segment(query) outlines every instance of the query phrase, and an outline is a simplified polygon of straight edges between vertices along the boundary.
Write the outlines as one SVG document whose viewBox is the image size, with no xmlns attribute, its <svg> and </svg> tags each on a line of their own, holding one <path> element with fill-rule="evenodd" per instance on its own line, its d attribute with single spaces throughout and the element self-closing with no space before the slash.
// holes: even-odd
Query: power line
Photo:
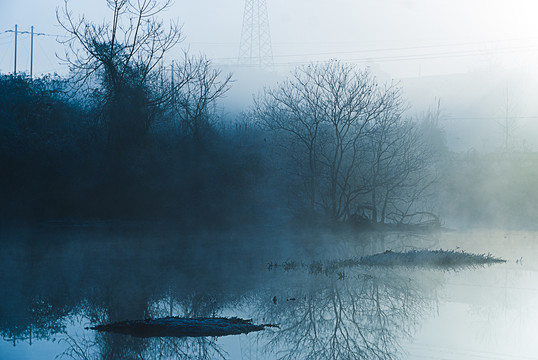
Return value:
<svg viewBox="0 0 538 360">
<path fill-rule="evenodd" d="M 365 62 L 385 62 L 435 59 L 461 57 L 467 57 L 493 55 L 520 52 L 531 52 L 538 51 L 538 46 L 520 46 L 518 47 L 514 47 L 486 50 L 472 50 L 454 51 L 414 54 L 407 54 L 384 56 L 372 56 L 356 58 L 347 58 L 341 59 L 346 61 Z M 360 51 L 346 52 L 315 53 L 274 56 L 277 58 L 284 57 L 314 56 L 344 54 L 351 54 L 363 52 L 359 50 Z M 306 60 L 303 61 L 275 62 L 274 66 L 283 66 L 305 64 L 309 63 L 313 60 Z M 233 58 L 216 58 L 215 61 L 229 61 Z"/>
<path fill-rule="evenodd" d="M 523 38 L 503 39 L 488 41 L 451 42 L 436 44 L 430 44 L 400 47 L 387 47 L 355 50 L 337 51 L 312 52 L 277 55 L 273 55 L 274 58 L 282 58 L 306 56 L 336 55 L 347 54 L 357 54 L 402 51 L 424 49 L 431 49 L 453 47 L 480 46 L 484 47 L 496 47 L 491 49 L 463 49 L 450 51 L 450 54 L 463 54 L 471 52 L 477 52 L 481 54 L 493 53 L 501 51 L 527 49 L 533 50 L 538 48 L 536 41 L 538 37 Z M 499 48 L 499 45 L 504 43 L 527 42 L 533 40 L 533 45 L 522 45 L 507 47 L 506 46 Z M 230 42 L 193 42 L 190 44 L 221 45 L 230 45 Z M 293 42 L 295 43 L 276 43 L 277 47 L 280 44 L 289 44 L 320 45 L 317 43 Z M 436 56 L 446 54 L 434 52 L 435 53 L 419 54 L 418 56 Z M 216 60 L 225 61 L 230 60 L 232 61 L 236 58 L 226 57 L 213 58 Z M 341 44 L 357 44 L 357 42 L 343 42 L 341 43 L 331 42 L 330 45 Z M 412 54 L 407 55 L 402 54 L 390 56 L 417 56 Z"/>
<path fill-rule="evenodd" d="M 464 116 L 462 117 L 443 117 L 443 119 L 452 120 L 504 120 L 508 117 L 503 116 L 499 116 L 497 117 L 493 116 L 487 117 L 489 116 L 474 116 L 476 117 L 470 116 Z M 538 119 L 538 115 L 536 116 L 509 116 L 508 119 Z"/>
<path fill-rule="evenodd" d="M 59 37 L 68 37 L 67 35 L 63 35 L 44 33 L 38 33 L 34 32 L 33 35 L 36 36 L 45 36 L 58 38 Z M 32 32 L 30 31 L 17 31 L 18 34 L 30 34 L 31 36 Z M 9 29 L 7 30 L 6 30 L 2 33 L 13 33 L 16 31 Z"/>
<path fill-rule="evenodd" d="M 33 76 L 34 40 L 34 36 L 46 36 L 59 38 L 59 35 L 43 33 L 39 32 L 39 33 L 34 31 L 34 26 L 32 25 L 29 31 L 20 31 L 17 24 L 15 24 L 14 30 L 9 29 L 4 31 L 3 34 L 10 33 L 14 33 L 14 55 L 13 74 L 17 74 L 17 64 L 18 38 L 19 34 L 29 34 L 31 39 L 30 40 L 30 78 L 34 77 Z"/>
<path fill-rule="evenodd" d="M 40 53 L 45 56 L 41 56 L 48 62 L 50 68 L 54 71 L 65 68 L 63 67 L 59 67 L 57 63 L 55 64 L 53 60 L 51 60 L 51 59 L 43 47 L 42 44 L 38 43 L 39 49 L 40 49 Z M 50 70 L 44 70 L 45 73 L 50 72 Z"/>
<path fill-rule="evenodd" d="M 395 48 L 389 48 L 375 49 L 361 50 L 343 51 L 321 52 L 315 53 L 295 54 L 279 55 L 273 56 L 279 58 L 287 57 L 308 56 L 331 55 L 338 54 L 356 54 L 363 53 L 386 52 L 407 50 L 411 50 L 431 48 L 442 48 L 448 46 L 454 46 L 452 45 L 426 45 L 424 46 L 403 47 Z M 522 46 L 516 47 L 495 49 L 489 50 L 471 50 L 473 49 L 466 50 L 454 51 L 442 53 L 432 53 L 431 55 L 455 54 L 459 53 L 476 52 L 493 52 L 502 50 L 515 49 L 538 49 L 538 45 L 534 45 L 530 46 Z M 396 57 L 405 56 L 417 56 L 415 55 L 392 55 Z M 462 46 L 467 44 L 458 44 L 458 46 Z M 390 59 L 390 56 L 386 57 Z M 471 43 L 467 43 L 470 45 Z"/>
</svg>

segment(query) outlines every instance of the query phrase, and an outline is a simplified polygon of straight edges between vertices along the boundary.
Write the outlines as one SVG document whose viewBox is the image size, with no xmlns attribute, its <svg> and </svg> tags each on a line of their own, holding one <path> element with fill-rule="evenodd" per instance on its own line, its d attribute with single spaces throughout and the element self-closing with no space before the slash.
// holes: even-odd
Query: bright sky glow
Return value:
<svg viewBox="0 0 538 360">
<path fill-rule="evenodd" d="M 473 0 L 432 1 L 426 0 L 385 0 L 368 3 L 359 3 L 353 0 L 337 0 L 329 2 L 318 0 L 303 1 L 267 0 L 276 66 L 281 67 L 330 58 L 337 58 L 380 67 L 395 77 L 402 77 L 429 74 L 461 72 L 492 65 L 528 67 L 530 63 L 537 63 L 538 41 L 538 26 L 535 18 L 538 11 L 538 2 L 529 0 L 503 1 Z M 243 1 L 200 0 L 195 2 L 188 0 L 178 0 L 163 17 L 181 20 L 186 38 L 183 46 L 194 52 L 204 52 L 221 64 L 234 63 L 237 58 L 242 20 Z M 34 24 L 35 32 L 62 35 L 55 18 L 56 7 L 64 5 L 62 0 L 20 0 L 3 3 L 0 19 L 6 30 L 13 30 L 15 24 L 19 24 L 19 31 L 29 31 Z M 41 36 L 35 38 L 35 68 L 37 72 L 60 71 L 54 52 L 61 52 L 61 46 L 54 44 L 52 37 Z M 86 0 L 70 0 L 71 6 L 75 11 L 98 21 L 107 16 L 104 1 Z M 12 71 L 14 59 L 14 33 L 3 31 L 0 35 L 0 68 L 2 72 Z M 18 68 L 25 72 L 29 66 L 29 34 L 21 34 L 19 40 Z"/>
</svg>

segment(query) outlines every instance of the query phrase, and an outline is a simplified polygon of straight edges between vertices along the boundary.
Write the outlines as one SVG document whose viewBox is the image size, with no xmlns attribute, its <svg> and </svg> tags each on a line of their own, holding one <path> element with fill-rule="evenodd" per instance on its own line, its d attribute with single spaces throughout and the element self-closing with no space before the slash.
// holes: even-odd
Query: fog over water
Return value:
<svg viewBox="0 0 538 360">
<path fill-rule="evenodd" d="M 450 359 L 537 359 L 536 330 L 538 218 L 538 105 L 538 39 L 535 2 L 388 0 L 365 4 L 349 0 L 327 1 L 105 0 L 23 0 L 0 3 L 0 105 L 0 359 Z"/>
<path fill-rule="evenodd" d="M 60 358 L 129 358 L 136 355 L 148 360 L 160 355 L 166 358 L 221 358 L 274 358 L 343 358 L 358 356 L 369 359 L 440 357 L 471 360 L 477 356 L 493 356 L 511 358 L 533 358 L 537 349 L 531 336 L 537 314 L 532 305 L 536 299 L 536 262 L 525 254 L 536 252 L 536 234 L 531 232 L 504 232 L 480 231 L 421 235 L 328 233 L 324 235 L 316 233 L 290 235 L 281 231 L 248 231 L 227 236 L 217 233 L 207 233 L 182 239 L 172 231 L 159 228 L 141 232 L 111 230 L 102 225 L 83 229 L 52 228 L 8 234 L 13 241 L 4 243 L 2 259 L 3 287 L 9 295 L 2 298 L 1 306 L 3 343 L 0 348 L 6 358 L 51 357 L 63 354 Z M 168 315 L 193 317 L 206 316 L 239 316 L 263 323 L 277 323 L 281 327 L 254 334 L 209 339 L 169 338 L 139 339 L 124 335 L 98 334 L 83 327 L 100 322 L 163 316 Z M 476 253 L 489 249 L 509 261 L 506 265 L 460 270 L 353 267 L 328 271 L 321 269 L 332 260 L 380 252 L 387 248 L 402 251 L 417 248 L 464 248 Z"/>
</svg>

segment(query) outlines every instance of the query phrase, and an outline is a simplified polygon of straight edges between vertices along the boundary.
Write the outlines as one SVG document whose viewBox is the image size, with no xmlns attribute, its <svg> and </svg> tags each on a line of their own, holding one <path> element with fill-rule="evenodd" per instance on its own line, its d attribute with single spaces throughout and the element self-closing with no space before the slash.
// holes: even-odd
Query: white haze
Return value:
<svg viewBox="0 0 538 360">
<path fill-rule="evenodd" d="M 502 120 L 507 117 L 514 117 L 517 124 L 513 137 L 518 148 L 536 150 L 538 146 L 538 108 L 533 100 L 538 86 L 538 28 L 535 21 L 538 3 L 530 0 L 503 1 L 469 0 L 382 0 L 374 2 L 303 0 L 297 1 L 267 0 L 275 68 L 266 74 L 236 66 L 242 22 L 244 1 L 193 0 L 177 0 L 165 15 L 166 20 L 176 19 L 183 25 L 184 41 L 175 54 L 170 54 L 166 61 L 181 57 L 182 49 L 194 54 L 204 53 L 226 72 L 233 72 L 237 80 L 224 105 L 226 113 L 234 115 L 250 106 L 253 93 L 283 77 L 295 66 L 334 58 L 357 63 L 370 69 L 383 81 L 400 81 L 411 106 L 410 115 L 420 114 L 440 99 L 443 117 L 442 122 L 451 148 L 460 151 L 472 150 L 489 151 L 502 147 Z M 56 58 L 64 52 L 54 36 L 64 34 L 56 21 L 56 8 L 63 5 L 63 0 L 21 0 L 1 2 L 0 7 L 0 50 L 0 72 L 13 72 L 14 58 L 13 54 L 14 40 L 12 30 L 17 22 L 20 31 L 28 31 L 33 24 L 37 33 L 47 34 L 34 37 L 34 74 L 57 72 L 64 75 L 68 70 Z M 107 16 L 105 1 L 91 0 L 71 0 L 70 5 L 76 13 L 84 13 L 88 18 L 99 21 Z M 30 72 L 30 35 L 21 33 L 18 40 L 18 71 Z"/>
</svg>

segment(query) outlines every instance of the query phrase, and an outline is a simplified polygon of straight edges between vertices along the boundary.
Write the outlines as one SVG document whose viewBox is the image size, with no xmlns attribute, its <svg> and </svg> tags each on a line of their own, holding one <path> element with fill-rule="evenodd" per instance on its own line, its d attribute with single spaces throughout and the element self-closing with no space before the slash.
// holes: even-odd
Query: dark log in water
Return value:
<svg viewBox="0 0 538 360">
<path fill-rule="evenodd" d="M 102 325 L 98 325 L 90 328 L 92 330 L 116 333 L 130 335 L 137 337 L 199 337 L 210 336 L 209 337 L 243 334 L 263 330 L 267 327 L 279 327 L 276 325 L 266 324 L 258 325 L 252 324 L 252 320 L 246 320 L 234 317 L 230 318 L 192 318 L 164 317 L 166 318 L 125 321 Z"/>
</svg>

